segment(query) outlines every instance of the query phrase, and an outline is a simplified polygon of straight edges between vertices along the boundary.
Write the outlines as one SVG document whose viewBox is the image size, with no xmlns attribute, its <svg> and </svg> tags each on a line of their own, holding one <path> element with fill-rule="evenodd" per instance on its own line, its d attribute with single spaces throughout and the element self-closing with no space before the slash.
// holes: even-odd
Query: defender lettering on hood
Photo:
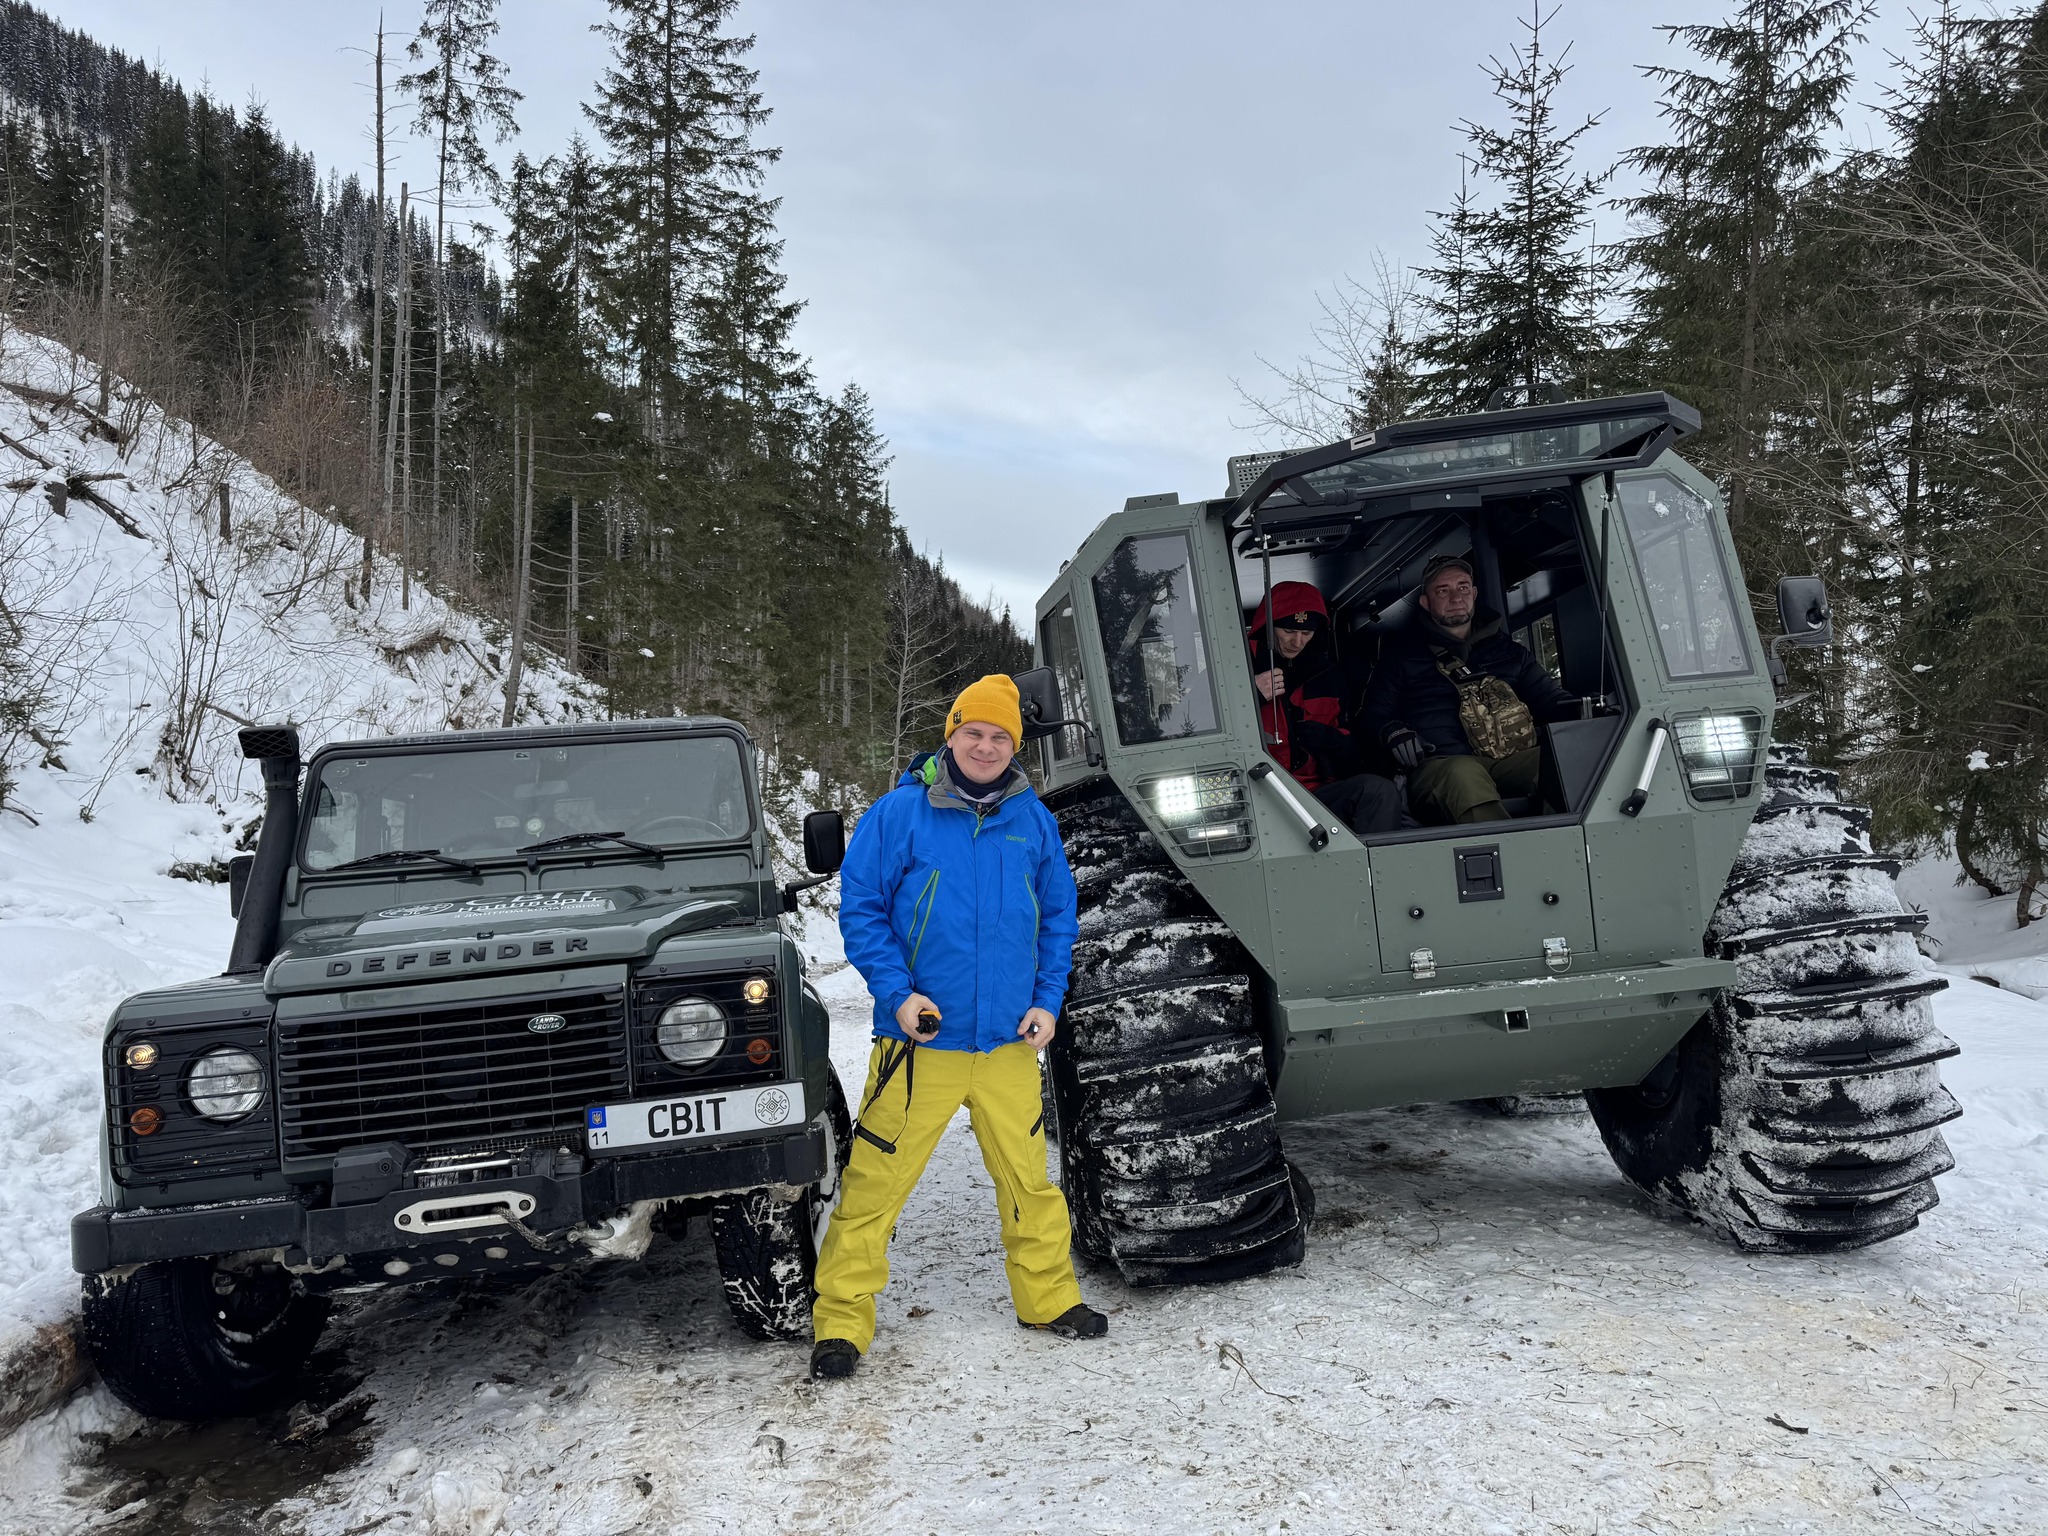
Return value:
<svg viewBox="0 0 2048 1536">
<path fill-rule="evenodd" d="M 527 944 L 515 941 L 466 945 L 455 947 L 405 951 L 363 957 L 360 962 L 361 974 L 370 975 L 400 971 L 423 964 L 428 968 L 477 965 L 492 961 L 518 960 L 530 954 L 532 958 L 549 958 L 557 955 L 558 940 L 536 939 Z M 589 940 L 585 936 L 558 941 L 561 955 L 589 954 Z M 349 976 L 359 963 L 349 959 L 339 959 L 327 962 L 326 976 L 336 978 Z"/>
</svg>

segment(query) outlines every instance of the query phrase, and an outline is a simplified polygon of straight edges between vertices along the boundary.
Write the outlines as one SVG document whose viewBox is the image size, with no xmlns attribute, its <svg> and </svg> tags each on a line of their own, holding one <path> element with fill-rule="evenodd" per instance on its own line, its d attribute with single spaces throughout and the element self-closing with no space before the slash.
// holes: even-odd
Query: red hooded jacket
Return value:
<svg viewBox="0 0 2048 1536">
<path fill-rule="evenodd" d="M 1334 663 L 1326 602 L 1317 588 L 1308 582 L 1288 581 L 1276 583 L 1270 596 L 1275 616 L 1311 613 L 1323 618 L 1323 626 L 1298 657 L 1281 662 L 1289 687 L 1281 699 L 1259 701 L 1262 736 L 1270 752 L 1304 788 L 1314 790 L 1351 772 L 1352 746 L 1343 722 L 1343 676 Z M 1247 629 L 1255 676 L 1272 668 L 1267 652 L 1266 601 L 1261 601 Z"/>
</svg>

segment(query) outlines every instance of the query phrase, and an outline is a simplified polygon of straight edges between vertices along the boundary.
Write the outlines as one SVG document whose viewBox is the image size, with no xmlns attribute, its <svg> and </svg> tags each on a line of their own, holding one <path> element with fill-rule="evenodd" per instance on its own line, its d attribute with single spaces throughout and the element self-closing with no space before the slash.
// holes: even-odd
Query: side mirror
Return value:
<svg viewBox="0 0 2048 1536">
<path fill-rule="evenodd" d="M 1051 667 L 1039 667 L 1014 675 L 1012 679 L 1019 692 L 1025 742 L 1037 741 L 1054 734 L 1063 724 L 1057 679 Z"/>
<path fill-rule="evenodd" d="M 806 815 L 803 827 L 805 865 L 812 873 L 827 876 L 837 872 L 844 862 L 846 839 L 842 813 L 837 810 L 817 810 Z"/>
<path fill-rule="evenodd" d="M 1832 616 L 1828 605 L 1824 584 L 1819 577 L 1783 577 L 1779 584 L 1777 601 L 1783 637 L 1787 643 L 1797 646 L 1817 646 L 1832 643 Z"/>
<path fill-rule="evenodd" d="M 1820 647 L 1833 643 L 1832 618 L 1823 581 L 1815 576 L 1781 577 L 1777 598 L 1782 634 L 1770 642 L 1769 665 L 1774 689 L 1781 693 L 1789 686 L 1789 673 L 1780 651 L 1787 647 L 1802 648 Z"/>
<path fill-rule="evenodd" d="M 230 859 L 228 865 L 229 900 L 231 916 L 239 918 L 246 894 L 255 859 L 254 854 L 237 854 Z"/>
</svg>

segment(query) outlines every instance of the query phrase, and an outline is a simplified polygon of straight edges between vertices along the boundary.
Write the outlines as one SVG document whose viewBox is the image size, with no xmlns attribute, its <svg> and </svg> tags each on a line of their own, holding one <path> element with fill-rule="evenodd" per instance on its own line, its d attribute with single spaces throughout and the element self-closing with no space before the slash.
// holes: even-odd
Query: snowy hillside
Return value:
<svg viewBox="0 0 2048 1536">
<path fill-rule="evenodd" d="M 2034 999 L 2048 999 L 2048 920 L 2018 927 L 2016 899 L 2013 895 L 1992 896 L 1963 877 L 1954 858 L 1938 856 L 1920 860 L 1903 871 L 1899 883 L 1900 898 L 1911 908 L 1927 912 L 1931 918 L 1922 942 L 1939 969 L 1956 978 L 1984 980 Z"/>
<path fill-rule="evenodd" d="M 95 1198 L 99 1027 L 118 997 L 144 986 L 218 971 L 231 937 L 225 886 L 171 874 L 204 875 L 249 842 L 260 780 L 236 749 L 239 722 L 294 721 L 308 747 L 336 737 L 497 724 L 505 659 L 502 630 L 415 586 L 404 609 L 396 567 L 379 560 L 364 599 L 360 541 L 211 440 L 116 389 L 103 418 L 90 365 L 48 341 L 11 328 L 0 336 L 0 594 L 45 695 L 45 723 L 14 738 L 19 778 L 0 813 L 0 1119 L 8 1144 L 0 1190 L 0 1363 L 37 1327 L 75 1310 L 66 1221 Z M 520 720 L 553 721 L 595 710 L 595 696 L 557 664 L 528 664 Z"/>
</svg>

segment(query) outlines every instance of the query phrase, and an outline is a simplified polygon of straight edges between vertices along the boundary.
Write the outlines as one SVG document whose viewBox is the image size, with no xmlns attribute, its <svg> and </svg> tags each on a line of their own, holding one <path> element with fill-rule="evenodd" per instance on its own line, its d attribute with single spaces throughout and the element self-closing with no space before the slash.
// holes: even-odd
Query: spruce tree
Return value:
<svg viewBox="0 0 2048 1536">
<path fill-rule="evenodd" d="M 1727 22 L 1662 27 L 1669 40 L 1691 50 L 1702 67 L 1650 66 L 1643 71 L 1660 89 L 1666 140 L 1630 151 L 1623 162 L 1645 176 L 1649 188 L 1621 204 L 1643 230 L 1624 250 L 1636 274 L 1632 344 L 1648 381 L 1673 390 L 1701 409 L 1707 426 L 1694 450 L 1727 479 L 1729 514 L 1740 538 L 1747 522 L 1757 463 L 1770 429 L 1772 407 L 1808 294 L 1797 281 L 1800 195 L 1826 157 L 1825 133 L 1836 126 L 1851 79 L 1850 50 L 1872 12 L 1872 0 L 1742 0 Z"/>
<path fill-rule="evenodd" d="M 692 295 L 713 264 L 734 192 L 755 186 L 778 152 L 752 143 L 752 134 L 767 118 L 754 71 L 743 62 L 754 41 L 722 32 L 738 0 L 612 0 L 613 19 L 597 27 L 612 45 L 612 60 L 587 113 L 609 152 L 604 171 L 607 278 L 600 300 L 606 324 L 639 381 L 647 437 L 659 453 L 677 429 L 685 331 Z"/>
<path fill-rule="evenodd" d="M 432 267 L 434 316 L 432 343 L 434 362 L 429 490 L 430 522 L 437 530 L 441 520 L 442 445 L 446 406 L 445 367 L 448 342 L 446 214 L 448 193 L 479 187 L 494 191 L 499 178 L 482 144 L 481 131 L 490 130 L 498 143 L 517 131 L 513 111 L 522 95 L 506 83 L 504 65 L 485 50 L 498 30 L 497 0 L 427 0 L 419 31 L 408 47 L 408 56 L 425 67 L 401 77 L 398 87 L 416 99 L 415 129 L 433 142 L 436 161 L 435 219 Z"/>
<path fill-rule="evenodd" d="M 1505 129 L 1467 120 L 1472 172 L 1496 191 L 1498 200 L 1484 206 L 1465 196 L 1441 222 L 1433 242 L 1439 264 L 1419 274 L 1432 286 L 1424 301 L 1430 322 L 1417 351 L 1427 370 L 1423 386 L 1435 406 L 1448 411 L 1483 410 L 1498 391 L 1522 403 L 1550 390 L 1582 394 L 1600 369 L 1606 345 L 1597 292 L 1601 262 L 1586 240 L 1592 209 L 1606 178 L 1573 168 L 1580 142 L 1600 121 L 1595 114 L 1568 128 L 1559 123 L 1554 97 L 1567 74 L 1569 48 L 1547 54 L 1544 33 L 1557 14 L 1534 1 L 1523 44 L 1487 67 L 1494 93 L 1506 105 L 1509 122 Z"/>
</svg>

